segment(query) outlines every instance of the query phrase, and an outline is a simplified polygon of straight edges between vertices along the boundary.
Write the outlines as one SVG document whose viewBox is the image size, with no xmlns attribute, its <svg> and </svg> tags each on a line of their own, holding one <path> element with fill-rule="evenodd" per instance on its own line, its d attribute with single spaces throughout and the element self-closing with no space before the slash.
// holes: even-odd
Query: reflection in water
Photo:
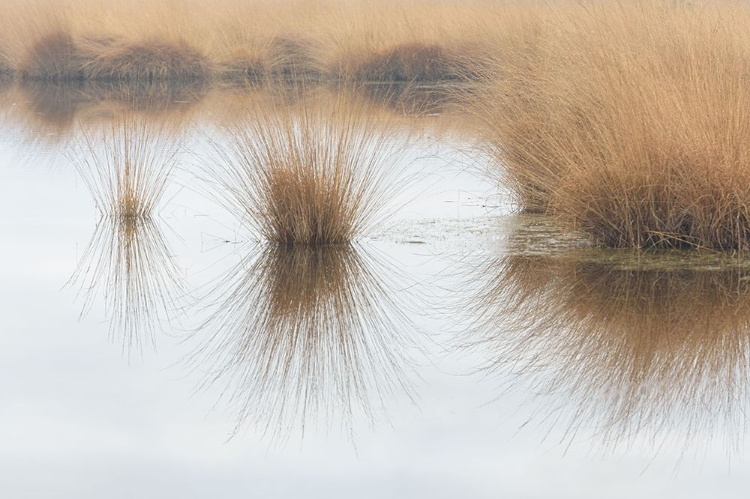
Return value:
<svg viewBox="0 0 750 499">
<path fill-rule="evenodd" d="M 120 336 L 124 352 L 129 353 L 132 349 L 141 350 L 145 340 L 154 345 L 154 330 L 160 319 L 167 319 L 169 307 L 173 307 L 177 298 L 182 295 L 181 278 L 162 232 L 155 221 L 149 218 L 129 217 L 106 217 L 101 218 L 91 239 L 81 258 L 70 282 L 80 284 L 86 299 L 82 316 L 87 313 L 97 293 L 102 293 L 104 300 L 106 317 L 110 320 L 110 334 L 113 340 Z"/>
<path fill-rule="evenodd" d="M 81 285 L 87 298 L 82 315 L 87 313 L 97 292 L 103 293 L 106 314 L 110 321 L 111 336 L 122 335 L 123 350 L 129 352 L 134 346 L 140 350 L 144 337 L 153 342 L 153 332 L 157 319 L 167 316 L 169 307 L 182 292 L 180 274 L 174 263 L 164 236 L 153 215 L 165 191 L 172 171 L 176 165 L 181 143 L 166 128 L 156 126 L 138 118 L 126 117 L 98 132 L 84 132 L 72 155 L 79 174 L 90 191 L 101 216 L 96 229 L 70 281 Z"/>
<path fill-rule="evenodd" d="M 406 369 L 412 364 L 410 351 L 413 346 L 412 326 L 404 313 L 405 304 L 394 299 L 395 284 L 391 270 L 361 248 L 348 245 L 319 247 L 266 245 L 259 248 L 224 276 L 208 297 L 216 309 L 197 332 L 203 339 L 190 362 L 200 369 L 212 366 L 204 386 L 222 384 L 229 402 L 238 412 L 237 430 L 246 423 L 260 429 L 274 439 L 285 439 L 296 426 L 304 433 L 305 427 L 318 422 L 329 424 L 338 420 L 351 436 L 354 417 L 359 414 L 371 422 L 382 409 L 386 396 L 397 393 L 411 393 Z"/>
<path fill-rule="evenodd" d="M 92 81 L 94 82 L 46 83 L 27 82 L 9 90 L 1 113 L 5 121 L 20 128 L 30 140 L 40 140 L 60 142 L 71 138 L 77 122 L 94 123 L 108 123 L 124 111 L 164 121 L 171 120 L 173 128 L 181 126 L 187 114 L 205 96 L 206 88 L 203 84 L 178 85 L 159 83 L 142 84 Z"/>
<path fill-rule="evenodd" d="M 589 250 L 560 256 L 533 256 L 513 255 L 487 262 L 480 270 L 483 284 L 474 302 L 475 334 L 470 343 L 492 353 L 487 369 L 509 373 L 507 390 L 526 388 L 539 395 L 536 422 L 562 425 L 570 442 L 580 429 L 595 431 L 608 445 L 641 443 L 664 444 L 670 439 L 682 439 L 692 444 L 707 444 L 715 436 L 725 436 L 728 446 L 739 446 L 746 424 L 745 410 L 748 400 L 750 325 L 750 266 L 741 266 L 737 261 L 698 262 L 687 264 L 671 255 L 653 256 L 642 255 L 616 260 Z"/>
</svg>

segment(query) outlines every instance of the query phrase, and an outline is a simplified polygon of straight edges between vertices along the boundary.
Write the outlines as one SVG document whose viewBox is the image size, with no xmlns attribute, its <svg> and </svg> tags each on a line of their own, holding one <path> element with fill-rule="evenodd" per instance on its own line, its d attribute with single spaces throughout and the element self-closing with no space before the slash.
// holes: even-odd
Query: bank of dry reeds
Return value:
<svg viewBox="0 0 750 499">
<path fill-rule="evenodd" d="M 706 247 L 725 250 L 746 249 L 750 240 L 750 117 L 750 86 L 750 42 L 746 9 L 722 4 L 702 6 L 640 2 L 595 6 L 580 6 L 576 11 L 559 11 L 527 38 L 516 53 L 497 58 L 492 74 L 475 96 L 475 110 L 481 121 L 480 135 L 497 162 L 495 173 L 513 190 L 522 209 L 553 214 L 569 226 L 587 232 L 597 244 L 621 247 Z"/>
<path fill-rule="evenodd" d="M 215 198 L 264 239 L 281 245 L 308 245 L 315 246 L 348 243 L 381 220 L 387 205 L 403 187 L 407 179 L 403 174 L 406 165 L 396 154 L 407 139 L 406 132 L 398 130 L 385 115 L 375 112 L 362 98 L 343 93 L 314 93 L 296 97 L 284 95 L 260 101 L 239 121 L 225 127 L 225 137 L 213 140 L 214 158 L 205 163 L 206 180 L 215 186 Z"/>
<path fill-rule="evenodd" d="M 536 8 L 528 5 L 520 7 L 510 3 L 489 6 L 479 1 L 448 4 L 423 0 L 378 2 L 331 0 L 313 3 L 294 0 L 282 2 L 221 0 L 210 5 L 196 0 L 166 3 L 132 2 L 105 2 L 101 0 L 64 0 L 53 4 L 41 2 L 5 2 L 0 8 L 0 50 L 10 72 L 16 71 L 21 80 L 50 81 L 105 79 L 142 82 L 157 79 L 178 81 L 208 78 L 227 83 L 244 83 L 262 81 L 270 74 L 283 78 L 300 75 L 309 78 L 345 78 L 351 75 L 376 80 L 424 79 L 434 81 L 456 75 L 455 69 L 502 44 L 518 12 Z"/>
</svg>

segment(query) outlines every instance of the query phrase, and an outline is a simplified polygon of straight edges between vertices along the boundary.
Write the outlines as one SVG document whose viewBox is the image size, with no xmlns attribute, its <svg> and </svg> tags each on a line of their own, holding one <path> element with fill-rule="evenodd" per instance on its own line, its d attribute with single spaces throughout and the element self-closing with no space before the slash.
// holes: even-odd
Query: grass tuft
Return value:
<svg viewBox="0 0 750 499">
<path fill-rule="evenodd" d="M 262 101 L 252 108 L 246 121 L 229 126 L 227 141 L 215 140 L 214 147 L 219 161 L 207 166 L 206 172 L 217 188 L 217 198 L 244 222 L 249 222 L 266 240 L 285 245 L 307 245 L 316 246 L 347 243 L 382 219 L 385 206 L 402 187 L 404 179 L 399 177 L 405 165 L 399 165 L 394 153 L 407 138 L 382 116 L 375 113 L 361 100 L 342 92 L 335 95 L 318 93 L 306 94 L 303 99 L 287 96 Z"/>
<path fill-rule="evenodd" d="M 440 45 L 412 42 L 398 45 L 369 55 L 353 63 L 342 64 L 342 67 L 352 67 L 346 77 L 352 78 L 358 81 L 373 82 L 400 83 L 416 81 L 425 82 L 437 82 L 442 80 L 455 78 L 457 72 L 456 63 Z"/>
<path fill-rule="evenodd" d="M 209 61 L 199 50 L 184 42 L 169 43 L 158 39 L 154 39 L 122 46 L 116 45 L 106 50 L 102 50 L 85 65 L 86 79 L 120 82 L 142 83 L 165 82 L 188 82 L 205 80 L 210 76 Z"/>
<path fill-rule="evenodd" d="M 84 79 L 83 67 L 84 59 L 71 34 L 64 31 L 56 31 L 45 35 L 33 44 L 20 63 L 19 72 L 21 79 L 26 81 L 49 82 L 55 83 L 77 81 Z"/>
<path fill-rule="evenodd" d="M 97 131 L 85 131 L 73 154 L 78 172 L 92 195 L 98 209 L 104 216 L 116 219 L 147 219 L 151 218 L 167 187 L 171 174 L 177 163 L 181 146 L 179 140 L 167 126 L 150 122 L 142 117 L 126 116 Z"/>
</svg>

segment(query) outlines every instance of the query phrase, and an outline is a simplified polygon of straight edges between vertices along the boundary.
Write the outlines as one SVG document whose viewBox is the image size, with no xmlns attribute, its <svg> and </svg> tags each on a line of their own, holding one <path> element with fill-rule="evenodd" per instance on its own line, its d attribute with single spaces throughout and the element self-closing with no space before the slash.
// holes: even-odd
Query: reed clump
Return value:
<svg viewBox="0 0 750 499">
<path fill-rule="evenodd" d="M 144 83 L 162 82 L 183 83 L 208 80 L 210 73 L 210 64 L 207 58 L 196 48 L 184 41 L 168 42 L 157 38 L 135 43 L 121 44 L 115 43 L 104 49 L 98 50 L 95 56 L 85 66 L 85 79 L 117 82 Z"/>
<path fill-rule="evenodd" d="M 416 81 L 434 83 L 448 79 L 454 79 L 460 71 L 458 59 L 449 55 L 443 47 L 437 44 L 428 44 L 416 42 L 411 42 L 390 47 L 349 63 L 341 63 L 342 71 L 349 71 L 342 76 L 365 82 L 402 83 Z"/>
<path fill-rule="evenodd" d="M 79 173 L 93 197 L 97 208 L 103 216 L 116 219 L 147 219 L 151 218 L 166 189 L 172 172 L 176 166 L 181 147 L 180 142 L 170 127 L 149 121 L 141 117 L 129 115 L 93 132 L 85 130 L 82 141 L 72 155 Z"/>
<path fill-rule="evenodd" d="M 21 79 L 25 81 L 56 83 L 82 80 L 84 76 L 83 68 L 84 58 L 70 33 L 60 30 L 43 36 L 33 44 L 20 63 L 18 72 Z"/>
<path fill-rule="evenodd" d="M 513 58 L 506 55 L 496 62 L 494 73 L 475 95 L 474 108 L 482 124 L 479 132 L 489 152 L 497 158 L 496 175 L 513 190 L 523 210 L 553 214 L 569 227 L 585 231 L 598 244 L 617 247 L 713 248 L 723 250 L 746 250 L 750 237 L 750 150 L 744 146 L 750 138 L 750 88 L 746 83 L 750 74 L 750 41 L 744 28 L 747 11 L 725 5 L 700 7 L 627 3 L 610 6 L 582 7 L 546 20 L 536 32 L 530 32 Z"/>
<path fill-rule="evenodd" d="M 362 99 L 343 92 L 332 94 L 318 92 L 310 94 L 301 89 L 302 95 L 281 95 L 259 102 L 242 121 L 228 126 L 226 142 L 217 139 L 213 144 L 218 161 L 210 163 L 205 169 L 208 178 L 216 187 L 216 198 L 242 221 L 249 223 L 265 240 L 284 245 L 308 245 L 315 246 L 348 243 L 382 219 L 386 206 L 402 188 L 406 178 L 401 175 L 406 165 L 399 163 L 396 153 L 407 138 L 405 132 L 397 130 L 389 120 L 366 105 Z"/>
</svg>

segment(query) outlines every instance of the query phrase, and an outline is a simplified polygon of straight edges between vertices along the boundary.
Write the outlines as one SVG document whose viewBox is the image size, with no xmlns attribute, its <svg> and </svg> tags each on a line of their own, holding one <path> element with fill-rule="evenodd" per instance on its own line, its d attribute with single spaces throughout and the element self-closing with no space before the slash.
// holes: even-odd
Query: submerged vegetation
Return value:
<svg viewBox="0 0 750 499">
<path fill-rule="evenodd" d="M 215 198 L 268 241 L 285 245 L 308 245 L 315 246 L 348 243 L 382 219 L 385 207 L 404 186 L 403 166 L 393 156 L 406 141 L 407 133 L 400 131 L 385 117 L 376 113 L 360 98 L 342 92 L 337 94 L 315 93 L 294 97 L 279 95 L 276 99 L 259 102 L 243 120 L 226 127 L 227 139 L 216 139 L 213 144 L 217 161 L 209 161 L 204 168 L 209 182 L 215 186 Z"/>
</svg>

